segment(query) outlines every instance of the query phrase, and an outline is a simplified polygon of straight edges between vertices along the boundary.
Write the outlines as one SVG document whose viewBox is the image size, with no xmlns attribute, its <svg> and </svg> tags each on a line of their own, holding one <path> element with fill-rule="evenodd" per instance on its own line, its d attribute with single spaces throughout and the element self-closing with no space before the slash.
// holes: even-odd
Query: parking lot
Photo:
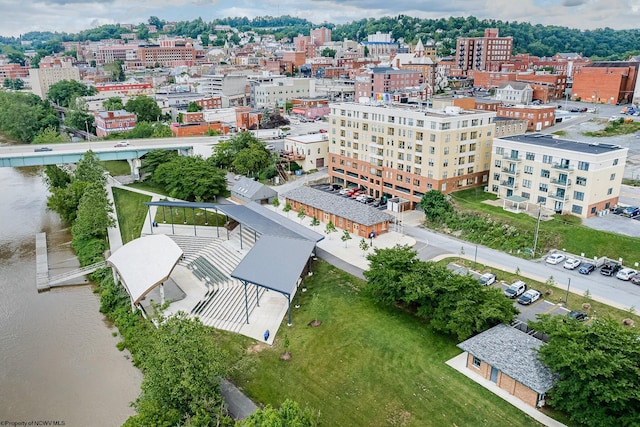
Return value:
<svg viewBox="0 0 640 427">
<path fill-rule="evenodd" d="M 351 195 L 347 194 L 340 194 L 341 186 L 336 185 L 321 184 L 323 185 L 315 185 L 311 187 L 321 191 L 334 195 L 336 199 L 340 199 L 344 200 L 346 199 L 356 201 L 356 198 Z M 373 208 L 380 210 L 387 210 L 387 203 L 382 203 L 382 201 L 371 197 L 367 203 L 363 202 L 362 203 Z"/>
</svg>

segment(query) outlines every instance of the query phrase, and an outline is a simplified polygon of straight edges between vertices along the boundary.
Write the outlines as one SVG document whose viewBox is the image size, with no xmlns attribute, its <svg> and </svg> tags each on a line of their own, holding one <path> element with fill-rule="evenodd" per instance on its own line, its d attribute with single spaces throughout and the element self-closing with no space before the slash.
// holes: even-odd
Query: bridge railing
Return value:
<svg viewBox="0 0 640 427">
<path fill-rule="evenodd" d="M 51 285 L 62 282 L 69 279 L 92 273 L 98 269 L 106 266 L 106 261 L 103 261 L 90 265 L 58 275 L 49 278 L 49 284 Z"/>
</svg>

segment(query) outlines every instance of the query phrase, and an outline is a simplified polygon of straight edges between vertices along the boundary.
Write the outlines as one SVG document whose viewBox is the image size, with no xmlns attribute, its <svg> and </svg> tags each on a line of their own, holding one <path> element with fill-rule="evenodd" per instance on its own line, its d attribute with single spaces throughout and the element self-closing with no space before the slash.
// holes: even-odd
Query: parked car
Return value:
<svg viewBox="0 0 640 427">
<path fill-rule="evenodd" d="M 504 294 L 508 297 L 514 299 L 512 298 L 516 298 L 521 295 L 526 291 L 526 284 L 522 281 L 517 281 L 512 284 L 506 289 L 504 290 Z"/>
<path fill-rule="evenodd" d="M 362 195 L 356 200 L 358 201 L 365 204 L 369 204 L 373 202 L 375 200 L 374 198 L 370 196 L 365 194 L 366 195 Z M 363 196 L 365 197 L 362 197 Z"/>
<path fill-rule="evenodd" d="M 616 279 L 617 278 L 621 280 L 628 281 L 638 272 L 636 270 L 629 268 L 621 268 L 616 275 Z"/>
<path fill-rule="evenodd" d="M 635 275 L 631 277 L 630 282 L 636 285 L 640 285 L 640 274 L 636 273 Z"/>
<path fill-rule="evenodd" d="M 579 271 L 579 273 L 587 275 L 591 274 L 596 268 L 595 264 L 591 263 L 586 263 L 581 265 L 578 271 Z"/>
<path fill-rule="evenodd" d="M 34 149 L 34 152 L 46 152 L 51 151 L 53 150 L 49 147 L 39 147 Z"/>
<path fill-rule="evenodd" d="M 339 190 L 339 194 L 341 195 L 345 195 L 352 189 L 348 188 L 343 188 Z"/>
<path fill-rule="evenodd" d="M 623 209 L 620 214 L 620 215 L 632 218 L 637 216 L 640 215 L 640 208 L 633 206 L 629 206 L 624 208 Z"/>
<path fill-rule="evenodd" d="M 624 210 L 627 207 L 617 206 L 614 208 L 613 208 L 611 212 L 614 214 L 621 214 Z"/>
<path fill-rule="evenodd" d="M 601 267 L 600 272 L 601 274 L 607 276 L 612 276 L 614 275 L 620 270 L 621 266 L 619 263 L 612 261 L 608 261 Z"/>
<path fill-rule="evenodd" d="M 538 291 L 533 289 L 530 289 L 523 293 L 517 300 L 518 303 L 524 305 L 529 305 L 533 303 L 539 299 L 541 295 L 542 294 Z"/>
<path fill-rule="evenodd" d="M 563 254 L 555 253 L 546 257 L 545 261 L 549 264 L 555 265 L 560 263 L 564 261 L 565 260 L 565 256 Z"/>
<path fill-rule="evenodd" d="M 570 311 L 567 316 L 570 319 L 580 321 L 585 321 L 589 319 L 589 318 L 586 312 L 582 311 Z"/>
<path fill-rule="evenodd" d="M 481 275 L 479 281 L 480 279 L 480 284 L 484 286 L 489 286 L 495 283 L 496 282 L 496 278 L 495 274 L 490 273 L 486 273 L 482 275 Z"/>
<path fill-rule="evenodd" d="M 581 264 L 581 261 L 575 258 L 567 258 L 563 266 L 566 269 L 574 270 L 576 268 Z"/>
<path fill-rule="evenodd" d="M 130 145 L 129 143 L 125 141 L 122 141 L 117 143 L 113 146 L 116 147 L 126 147 Z"/>
</svg>

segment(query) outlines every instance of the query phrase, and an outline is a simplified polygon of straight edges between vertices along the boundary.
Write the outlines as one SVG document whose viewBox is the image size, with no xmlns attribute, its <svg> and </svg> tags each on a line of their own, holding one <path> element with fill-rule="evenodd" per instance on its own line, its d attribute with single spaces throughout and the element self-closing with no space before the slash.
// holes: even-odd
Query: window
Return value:
<svg viewBox="0 0 640 427">
<path fill-rule="evenodd" d="M 547 155 L 543 155 L 543 163 L 550 164 L 553 162 L 553 156 Z"/>
<path fill-rule="evenodd" d="M 530 193 L 524 192 L 523 193 L 522 191 L 521 196 L 524 198 L 528 200 L 530 199 Z"/>
<path fill-rule="evenodd" d="M 582 206 L 576 205 L 572 205 L 572 207 L 571 212 L 575 214 L 582 214 L 583 209 Z"/>
<path fill-rule="evenodd" d="M 526 152 L 526 160 L 529 160 L 534 161 L 535 159 L 535 154 L 530 152 Z"/>
<path fill-rule="evenodd" d="M 527 174 L 532 175 L 533 173 L 533 166 L 525 166 L 524 169 L 524 173 Z"/>
<path fill-rule="evenodd" d="M 583 201 L 584 199 L 584 192 L 574 191 L 574 199 L 579 201 Z"/>
<path fill-rule="evenodd" d="M 481 364 L 481 360 L 478 358 L 474 356 L 473 359 L 472 363 L 474 367 L 479 368 L 480 368 Z"/>
<path fill-rule="evenodd" d="M 523 187 L 526 188 L 531 188 L 531 184 L 532 184 L 531 180 L 523 179 L 522 182 Z"/>
<path fill-rule="evenodd" d="M 578 164 L 578 170 L 582 170 L 587 171 L 589 170 L 589 163 L 587 162 L 579 161 Z"/>
<path fill-rule="evenodd" d="M 613 167 L 614 166 L 618 165 L 619 159 L 614 159 L 613 163 Z"/>
<path fill-rule="evenodd" d="M 607 195 L 611 195 L 613 191 L 613 188 L 609 188 L 607 191 Z"/>
<path fill-rule="evenodd" d="M 548 190 L 548 185 L 546 184 L 540 184 L 539 187 L 539 191 L 543 192 L 547 192 Z"/>
<path fill-rule="evenodd" d="M 546 204 L 546 197 L 540 196 L 538 196 L 537 200 L 537 204 L 538 203 Z"/>
<path fill-rule="evenodd" d="M 614 173 L 613 172 L 610 176 L 610 180 L 615 180 L 616 174 Z"/>
<path fill-rule="evenodd" d="M 541 177 L 545 178 L 549 178 L 550 176 L 550 171 L 548 170 L 542 169 L 541 172 Z"/>
<path fill-rule="evenodd" d="M 504 148 L 502 147 L 496 147 L 496 154 L 499 155 L 503 155 L 504 153 Z"/>
</svg>

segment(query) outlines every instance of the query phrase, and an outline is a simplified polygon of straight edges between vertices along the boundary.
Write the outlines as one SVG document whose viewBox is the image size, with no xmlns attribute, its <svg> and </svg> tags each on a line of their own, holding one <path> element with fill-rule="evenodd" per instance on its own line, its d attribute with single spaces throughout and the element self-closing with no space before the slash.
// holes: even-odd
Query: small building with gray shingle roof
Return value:
<svg viewBox="0 0 640 427">
<path fill-rule="evenodd" d="M 365 238 L 370 238 L 372 231 L 376 235 L 386 233 L 389 229 L 390 223 L 394 221 L 395 217 L 385 212 L 349 198 L 344 198 L 309 187 L 301 186 L 282 195 L 290 205 L 293 211 L 298 212 L 301 207 L 307 216 L 316 218 L 320 221 L 326 223 L 332 222 L 336 228 L 346 230 L 350 233 Z"/>
<path fill-rule="evenodd" d="M 554 376 L 550 370 L 538 360 L 538 349 L 545 343 L 517 329 L 504 324 L 500 324 L 457 345 L 467 353 L 467 368 L 473 370 L 484 378 L 493 382 L 498 386 L 531 406 L 536 407 L 544 405 L 545 393 L 554 385 Z"/>
<path fill-rule="evenodd" d="M 255 202 L 261 204 L 266 204 L 271 203 L 273 199 L 277 197 L 277 192 L 271 188 L 257 181 L 246 177 L 241 177 L 231 189 L 231 198 L 237 202 L 244 203 Z"/>
</svg>

